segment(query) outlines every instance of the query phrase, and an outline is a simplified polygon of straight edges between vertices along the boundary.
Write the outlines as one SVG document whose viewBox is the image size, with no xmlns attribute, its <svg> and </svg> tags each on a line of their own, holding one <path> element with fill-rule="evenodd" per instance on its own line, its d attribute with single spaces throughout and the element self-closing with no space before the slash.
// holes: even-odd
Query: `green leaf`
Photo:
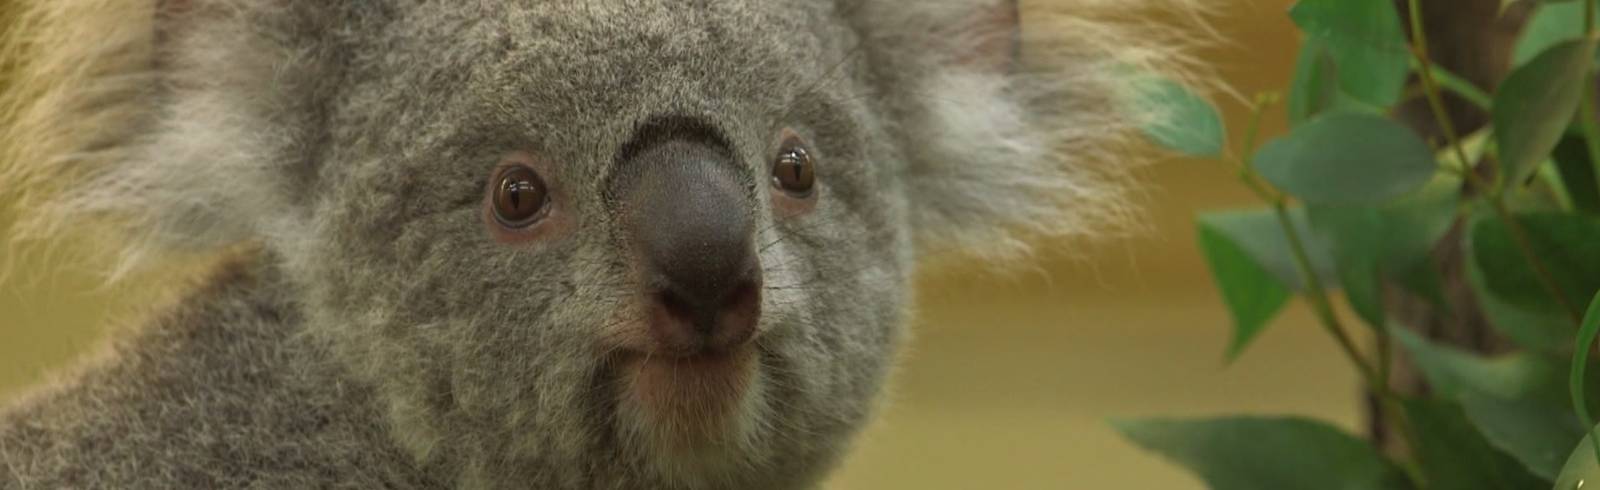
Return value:
<svg viewBox="0 0 1600 490">
<path fill-rule="evenodd" d="M 1236 358 L 1256 335 L 1260 333 L 1283 307 L 1290 295 L 1289 290 L 1275 278 L 1262 266 L 1236 241 L 1225 232 L 1201 219 L 1198 224 L 1199 245 L 1212 272 L 1213 278 L 1234 320 L 1233 337 L 1229 345 L 1226 356 L 1230 361 Z"/>
<path fill-rule="evenodd" d="M 1494 448 L 1478 431 L 1467 418 L 1458 404 L 1447 400 L 1425 399 L 1411 399 L 1404 402 L 1406 412 L 1420 439 L 1419 459 L 1430 490 L 1522 489 L 1542 487 L 1545 482 L 1525 469 L 1518 461 Z"/>
<path fill-rule="evenodd" d="M 1396 466 L 1376 452 L 1370 444 L 1323 423 L 1299 418 L 1263 418 L 1235 417 L 1204 420 L 1151 420 L 1113 421 L 1114 427 L 1137 444 L 1197 473 L 1211 488 L 1233 490 L 1297 490 L 1325 489 L 1358 490 L 1407 489 L 1411 486 Z"/>
<path fill-rule="evenodd" d="M 1552 155 L 1563 187 L 1575 210 L 1592 214 L 1600 214 L 1600 189 L 1596 186 L 1595 170 L 1589 156 L 1586 144 L 1582 137 L 1569 134 L 1563 137 Z"/>
<path fill-rule="evenodd" d="M 1513 49 L 1513 65 L 1519 66 L 1529 62 L 1540 53 L 1559 43 L 1581 38 L 1584 30 L 1584 5 L 1580 2 L 1561 2 L 1543 1 L 1536 9 L 1527 21 Z"/>
<path fill-rule="evenodd" d="M 1504 10 L 1518 3 L 1536 4 L 1555 3 L 1568 3 L 1573 0 L 1500 0 L 1501 8 L 1501 13 L 1504 14 Z"/>
<path fill-rule="evenodd" d="M 1572 327 L 1570 318 L 1561 312 L 1544 310 L 1530 310 L 1512 305 L 1491 294 L 1486 294 L 1488 281 L 1476 260 L 1466 260 L 1466 280 L 1474 292 L 1479 307 L 1494 329 L 1523 347 L 1544 352 L 1554 352 L 1565 348 L 1571 341 Z"/>
<path fill-rule="evenodd" d="M 1292 291 L 1299 292 L 1304 291 L 1304 283 L 1295 262 L 1289 242 L 1278 218 L 1271 208 L 1262 209 L 1219 211 L 1203 213 L 1197 218 L 1200 226 L 1216 230 L 1238 244 L 1280 284 Z M 1336 270 L 1328 245 L 1320 240 L 1312 231 L 1304 209 L 1296 207 L 1288 209 L 1289 221 L 1303 240 L 1313 271 L 1325 286 L 1336 286 Z"/>
<path fill-rule="evenodd" d="M 1345 94 L 1340 88 L 1337 65 L 1324 43 L 1315 38 L 1308 38 L 1303 41 L 1297 60 L 1294 76 L 1286 102 L 1286 106 L 1290 127 L 1297 126 L 1324 112 L 1335 111 L 1366 112 L 1383 112 L 1368 109 L 1372 107 Z"/>
<path fill-rule="evenodd" d="M 1410 128 L 1376 114 L 1332 113 L 1318 117 L 1295 129 L 1286 136 L 1269 142 L 1256 155 L 1252 164 L 1258 172 L 1275 186 L 1311 204 L 1353 204 L 1385 201 L 1415 190 L 1430 180 L 1436 167 L 1433 151 Z"/>
<path fill-rule="evenodd" d="M 1302 44 L 1297 60 L 1293 79 L 1286 102 L 1290 125 L 1294 126 L 1332 107 L 1339 95 L 1339 91 L 1335 65 L 1325 46 L 1316 39 L 1306 39 Z"/>
<path fill-rule="evenodd" d="M 1409 72 L 1409 52 L 1400 20 L 1390 0 L 1300 0 L 1290 11 L 1290 17 L 1311 37 L 1326 46 L 1339 69 L 1337 77 L 1344 92 L 1373 106 L 1388 107 L 1398 102 Z"/>
<path fill-rule="evenodd" d="M 1492 120 L 1501 164 L 1510 182 L 1523 182 L 1538 164 L 1550 155 L 1571 121 L 1580 101 L 1586 68 L 1594 56 L 1595 43 L 1584 41 L 1568 41 L 1554 45 L 1511 73 L 1501 85 L 1495 95 L 1492 114 Z"/>
<path fill-rule="evenodd" d="M 1419 336 L 1411 330 L 1396 328 L 1393 333 L 1409 354 L 1435 393 L 1452 400 L 1476 393 L 1502 398 L 1531 399 L 1552 407 L 1563 407 L 1567 404 L 1566 365 L 1557 358 L 1528 353 L 1509 354 L 1494 358 L 1486 358 L 1458 349 L 1433 343 Z"/>
<path fill-rule="evenodd" d="M 1555 478 L 1568 451 L 1582 439 L 1584 427 L 1569 411 L 1529 399 L 1504 399 L 1485 395 L 1469 394 L 1460 399 L 1466 415 L 1492 445 L 1512 456 L 1533 473 L 1547 479 Z"/>
<path fill-rule="evenodd" d="M 1586 370 L 1590 351 L 1600 330 L 1600 294 L 1597 294 L 1591 301 L 1581 324 L 1575 348 L 1570 379 L 1570 392 L 1575 414 L 1582 422 L 1585 427 L 1592 427 L 1594 423 L 1590 416 L 1588 398 L 1595 392 L 1585 378 Z M 1594 440 L 1595 457 L 1600 458 L 1600 440 Z"/>
<path fill-rule="evenodd" d="M 1586 436 L 1572 452 L 1563 465 L 1553 488 L 1557 490 L 1573 490 L 1593 488 L 1600 483 L 1600 461 L 1595 457 L 1592 447 L 1595 441 L 1595 434 L 1600 431 L 1591 430 L 1590 434 Z"/>
<path fill-rule="evenodd" d="M 1381 270 L 1375 260 L 1366 258 L 1341 261 L 1338 275 L 1347 301 L 1368 326 L 1382 331 L 1388 328 L 1387 314 L 1383 297 L 1384 290 Z"/>
<path fill-rule="evenodd" d="M 1371 326 L 1382 327 L 1386 324 L 1382 283 L 1386 278 L 1406 287 L 1431 300 L 1442 302 L 1442 294 L 1437 291 L 1438 273 L 1430 253 L 1455 220 L 1460 188 L 1459 178 L 1441 177 L 1420 192 L 1413 193 L 1401 199 L 1378 205 L 1307 206 L 1307 218 L 1322 242 L 1328 243 L 1336 262 L 1344 291 L 1354 310 Z"/>
<path fill-rule="evenodd" d="M 1600 218 L 1562 213 L 1538 212 L 1512 215 L 1524 231 L 1533 253 L 1546 265 L 1569 304 L 1583 306 L 1600 290 L 1600 252 Z M 1540 284 L 1536 274 L 1523 255 L 1506 223 L 1500 220 L 1484 218 L 1478 221 L 1472 229 L 1470 245 L 1474 260 L 1483 266 L 1491 293 L 1517 306 L 1530 309 L 1556 309 L 1556 302 Z"/>
<path fill-rule="evenodd" d="M 1503 14 L 1507 9 L 1516 4 L 1525 0 L 1500 0 L 1500 13 Z"/>
<path fill-rule="evenodd" d="M 1139 102 L 1146 112 L 1160 115 L 1156 121 L 1143 128 L 1147 136 L 1161 146 L 1193 157 L 1208 158 L 1220 156 L 1225 142 L 1225 131 L 1221 116 L 1211 103 L 1175 81 L 1164 78 L 1151 78 L 1141 82 Z"/>
<path fill-rule="evenodd" d="M 1452 302 L 1445 292 L 1445 284 L 1440 268 L 1430 260 L 1418 263 L 1387 273 L 1394 281 L 1406 291 L 1428 302 L 1437 308 L 1446 309 L 1452 308 Z"/>
<path fill-rule="evenodd" d="M 1474 223 L 1469 238 L 1468 277 L 1486 312 L 1503 333 L 1526 346 L 1547 350 L 1562 348 L 1570 343 L 1575 326 L 1563 307 L 1545 288 L 1505 223 L 1501 220 L 1484 218 Z M 1514 216 L 1524 230 L 1533 254 L 1539 258 L 1563 293 L 1568 304 L 1578 307 L 1587 303 L 1600 288 L 1600 253 L 1596 253 L 1595 244 L 1600 244 L 1600 218 L 1565 213 L 1525 213 Z"/>
<path fill-rule="evenodd" d="M 1566 378 L 1569 371 L 1566 359 L 1526 352 L 1487 359 L 1456 349 L 1431 343 L 1409 330 L 1397 328 L 1393 331 L 1436 394 L 1460 402 L 1468 418 L 1492 446 L 1510 455 L 1535 474 L 1547 479 L 1553 478 L 1567 449 L 1582 435 L 1583 424 L 1568 410 Z M 1600 384 L 1590 383 L 1592 395 L 1600 397 Z"/>
</svg>

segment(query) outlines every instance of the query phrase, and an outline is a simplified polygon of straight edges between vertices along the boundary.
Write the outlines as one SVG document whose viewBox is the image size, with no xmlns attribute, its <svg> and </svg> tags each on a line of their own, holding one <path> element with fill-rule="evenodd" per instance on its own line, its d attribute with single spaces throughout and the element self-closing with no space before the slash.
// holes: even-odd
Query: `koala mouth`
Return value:
<svg viewBox="0 0 1600 490">
<path fill-rule="evenodd" d="M 676 357 L 632 352 L 620 355 L 613 367 L 618 429 L 625 439 L 643 443 L 656 454 L 704 454 L 739 445 L 738 441 L 747 439 L 757 427 L 758 406 L 762 397 L 761 353 L 753 345 L 734 350 Z"/>
<path fill-rule="evenodd" d="M 758 374 L 757 350 L 748 347 L 726 352 L 707 352 L 685 357 L 653 355 L 633 355 L 621 363 L 619 372 L 624 390 L 624 399 L 635 406 L 650 422 L 685 428 L 695 428 L 702 425 L 716 425 L 735 415 Z"/>
<path fill-rule="evenodd" d="M 708 308 L 701 312 L 683 306 L 670 294 L 662 294 L 658 300 L 647 302 L 647 316 L 633 329 L 644 332 L 637 343 L 623 346 L 614 366 L 620 404 L 626 418 L 655 432 L 688 441 L 711 440 L 740 431 L 739 423 L 750 415 L 752 399 L 759 399 L 762 351 L 755 340 L 759 315 L 759 294 L 755 285 L 745 285 L 726 295 L 730 298 L 717 302 L 732 306 Z"/>
</svg>

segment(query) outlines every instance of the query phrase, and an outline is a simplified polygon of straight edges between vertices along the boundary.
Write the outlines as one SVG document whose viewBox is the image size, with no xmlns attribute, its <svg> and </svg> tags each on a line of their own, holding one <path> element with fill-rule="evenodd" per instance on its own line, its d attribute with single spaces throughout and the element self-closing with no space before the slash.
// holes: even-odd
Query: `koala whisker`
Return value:
<svg viewBox="0 0 1600 490">
<path fill-rule="evenodd" d="M 806 285 L 788 285 L 786 286 L 772 286 L 762 288 L 768 291 L 811 291 L 813 288 Z"/>
<path fill-rule="evenodd" d="M 820 92 L 829 83 L 842 80 L 848 72 L 843 69 L 849 63 L 865 51 L 865 46 L 859 42 L 841 54 L 840 58 L 825 69 L 805 88 L 798 92 L 797 100 L 812 96 Z M 781 115 L 785 118 L 790 118 L 800 105 L 796 104 L 788 104 L 786 111 Z"/>
<path fill-rule="evenodd" d="M 779 237 L 769 242 L 758 249 L 758 255 L 765 254 L 770 248 L 787 239 L 788 235 L 784 234 L 780 234 Z"/>
<path fill-rule="evenodd" d="M 784 272 L 804 272 L 801 270 L 792 268 L 794 265 L 811 262 L 803 257 L 791 257 L 784 261 L 772 264 L 767 266 L 767 271 L 777 273 Z"/>
<path fill-rule="evenodd" d="M 777 221 L 773 221 L 765 224 L 755 232 L 755 236 L 761 236 L 767 234 L 767 233 L 776 229 L 779 227 L 779 223 Z"/>
</svg>

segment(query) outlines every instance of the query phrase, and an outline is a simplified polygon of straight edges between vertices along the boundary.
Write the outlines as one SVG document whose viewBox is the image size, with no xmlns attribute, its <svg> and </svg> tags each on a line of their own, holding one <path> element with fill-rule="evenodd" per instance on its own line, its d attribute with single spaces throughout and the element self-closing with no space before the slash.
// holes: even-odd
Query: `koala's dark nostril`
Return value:
<svg viewBox="0 0 1600 490">
<path fill-rule="evenodd" d="M 669 139 L 644 149 L 624 163 L 617 183 L 623 219 L 648 294 L 662 313 L 652 320 L 652 336 L 667 349 L 692 355 L 704 350 L 723 351 L 741 345 L 752 337 L 759 314 L 761 275 L 753 244 L 755 207 L 747 186 L 741 184 L 739 170 L 725 149 L 700 141 Z"/>
<path fill-rule="evenodd" d="M 692 355 L 708 352 L 716 353 L 727 352 L 745 344 L 753 337 L 760 312 L 759 282 L 744 281 L 738 287 L 710 303 L 686 299 L 683 295 L 670 289 L 657 292 L 656 300 L 661 311 L 651 322 L 651 334 L 667 354 Z"/>
</svg>

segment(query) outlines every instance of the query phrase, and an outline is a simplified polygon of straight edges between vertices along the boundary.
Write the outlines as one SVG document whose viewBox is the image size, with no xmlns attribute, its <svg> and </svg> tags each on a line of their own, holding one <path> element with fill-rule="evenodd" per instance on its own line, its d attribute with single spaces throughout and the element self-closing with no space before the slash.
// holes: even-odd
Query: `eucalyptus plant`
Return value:
<svg viewBox="0 0 1600 490">
<path fill-rule="evenodd" d="M 1600 382 L 1585 376 L 1600 320 L 1600 122 L 1596 118 L 1597 2 L 1545 0 L 1537 6 L 1514 50 L 1512 70 L 1491 95 L 1432 63 L 1419 0 L 1409 0 L 1409 30 L 1392 0 L 1300 0 L 1288 14 L 1306 37 L 1287 94 L 1257 94 L 1243 140 L 1230 145 L 1216 107 L 1173 81 L 1152 81 L 1142 93 L 1146 102 L 1173 116 L 1146 129 L 1151 140 L 1169 149 L 1223 164 L 1264 202 L 1263 208 L 1204 212 L 1196 220 L 1198 240 L 1234 324 L 1225 358 L 1239 357 L 1293 297 L 1307 301 L 1322 327 L 1362 380 L 1377 417 L 1402 443 L 1390 451 L 1327 423 L 1299 417 L 1231 417 L 1195 420 L 1119 420 L 1113 425 L 1134 442 L 1192 470 L 1213 488 L 1277 490 L 1295 488 L 1384 489 L 1571 489 L 1600 485 L 1600 437 L 1593 437 Z M 1443 245 L 1459 246 L 1472 299 L 1495 330 L 1518 347 L 1514 352 L 1488 357 L 1433 341 L 1400 323 L 1387 303 L 1394 293 L 1443 306 L 1451 300 L 1432 252 Z M 1441 137 L 1427 139 L 1393 117 L 1402 102 L 1425 99 Z M 1446 93 L 1490 114 L 1487 127 L 1464 135 L 1455 126 Z M 1428 394 L 1407 393 L 1391 383 L 1401 351 L 1429 384 Z M 1286 109 L 1291 129 L 1264 140 L 1259 133 L 1263 113 Z"/>
</svg>

